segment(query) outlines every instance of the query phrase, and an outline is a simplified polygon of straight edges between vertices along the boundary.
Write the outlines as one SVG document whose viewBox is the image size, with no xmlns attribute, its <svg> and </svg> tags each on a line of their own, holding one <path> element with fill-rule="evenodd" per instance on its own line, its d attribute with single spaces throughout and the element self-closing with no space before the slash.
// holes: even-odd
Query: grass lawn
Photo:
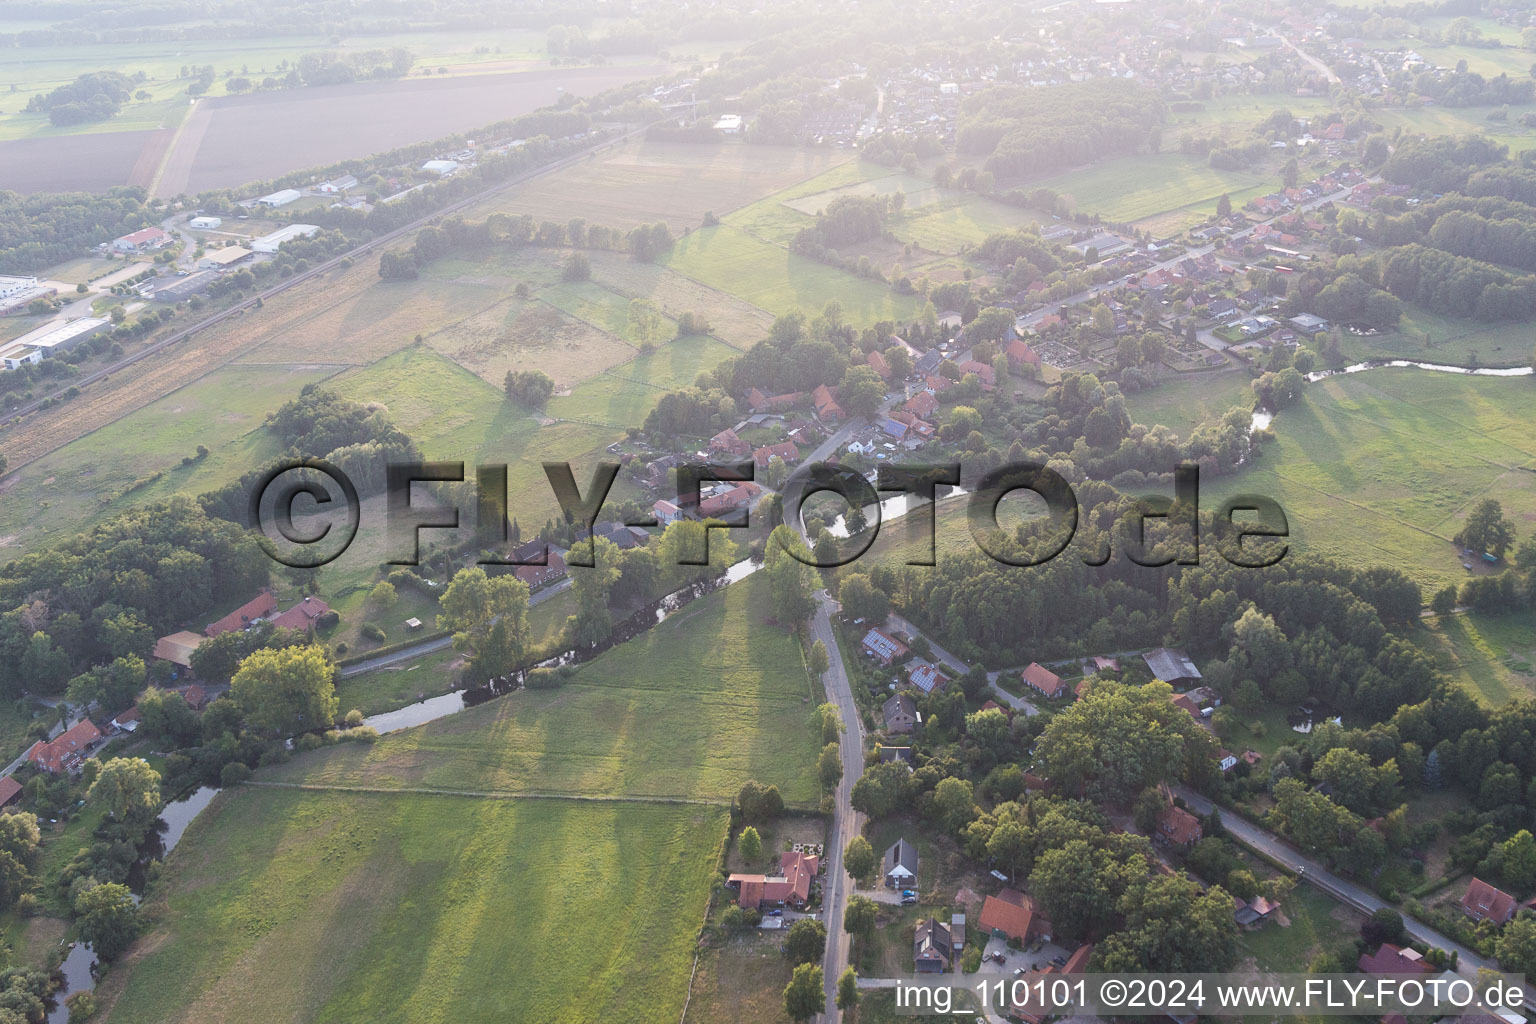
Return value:
<svg viewBox="0 0 1536 1024">
<path fill-rule="evenodd" d="M 1169 375 L 1156 387 L 1126 395 L 1126 404 L 1134 422 L 1150 426 L 1163 425 L 1186 439 L 1200 424 L 1218 420 L 1234 406 L 1252 407 L 1251 374 L 1241 368 L 1211 372 Z"/>
<path fill-rule="evenodd" d="M 1267 446 L 1252 470 L 1210 481 L 1208 504 L 1238 492 L 1261 492 L 1279 501 L 1288 516 L 1294 547 L 1350 561 L 1390 565 L 1406 572 L 1430 592 L 1467 576 L 1451 540 L 1467 511 L 1485 496 L 1498 499 L 1524 535 L 1536 521 L 1536 437 L 1528 427 L 1536 416 L 1536 387 L 1524 378 L 1476 378 L 1412 369 L 1382 369 L 1309 384 L 1302 402 L 1275 417 L 1276 442 Z"/>
<path fill-rule="evenodd" d="M 1515 613 L 1499 616 L 1469 613 L 1434 618 L 1426 622 L 1427 629 L 1418 635 L 1419 643 L 1435 656 L 1442 669 L 1465 685 L 1483 702 L 1495 707 L 1516 699 L 1528 699 L 1536 695 L 1536 623 Z"/>
<path fill-rule="evenodd" d="M 820 740 L 812 731 L 808 678 L 793 637 L 768 624 L 768 582 L 756 577 L 696 602 L 660 626 L 582 666 L 572 682 L 554 691 L 523 691 L 433 723 L 387 737 L 372 746 L 349 745 L 302 756 L 261 776 L 272 780 L 373 787 L 689 798 L 728 801 L 748 778 L 779 786 L 788 804 L 813 807 L 821 796 L 812 771 Z"/>
<path fill-rule="evenodd" d="M 415 702 L 423 697 L 436 696 L 454 689 L 454 675 L 448 667 L 462 657 L 450 647 L 406 663 L 400 663 L 341 680 L 337 688 L 339 703 L 338 718 L 354 708 L 369 716 L 396 709 Z"/>
<path fill-rule="evenodd" d="M 953 254 L 968 246 L 979 244 L 990 235 L 1011 230 L 1048 219 L 1038 211 L 1012 206 L 979 196 L 969 196 L 956 203 L 937 203 L 910 211 L 893 223 L 892 228 L 899 238 L 935 252 Z"/>
<path fill-rule="evenodd" d="M 724 939 L 724 944 L 703 950 L 700 955 L 683 1024 L 788 1024 L 789 1019 L 784 1008 L 783 991 L 792 976 L 792 967 L 780 949 L 783 931 L 753 932 Z"/>
<path fill-rule="evenodd" d="M 479 800 L 444 796 L 316 793 L 248 788 L 223 796 L 198 819 L 169 861 L 161 894 L 149 900 L 158 923 L 99 989 L 114 1024 L 259 1020 L 434 1024 L 484 1022 L 607 1022 L 643 1006 L 658 1020 L 676 1020 L 685 996 L 697 931 L 724 833 L 725 809 L 555 800 Z"/>
<path fill-rule="evenodd" d="M 865 279 L 792 253 L 737 228 L 724 224 L 698 230 L 679 241 L 663 262 L 672 269 L 778 315 L 799 309 L 814 317 L 830 301 L 840 302 L 846 321 L 864 326 L 880 320 L 909 318 L 915 314 L 919 304 L 913 296 L 900 296 L 883 283 Z"/>
<path fill-rule="evenodd" d="M 1311 886 L 1298 885 L 1282 905 L 1282 912 L 1290 924 L 1284 926 L 1278 921 L 1269 923 L 1257 930 L 1241 933 L 1240 948 L 1252 957 L 1257 967 L 1266 972 L 1300 972 L 1317 952 L 1333 952 L 1347 946 L 1357 937 L 1361 917 Z"/>
</svg>

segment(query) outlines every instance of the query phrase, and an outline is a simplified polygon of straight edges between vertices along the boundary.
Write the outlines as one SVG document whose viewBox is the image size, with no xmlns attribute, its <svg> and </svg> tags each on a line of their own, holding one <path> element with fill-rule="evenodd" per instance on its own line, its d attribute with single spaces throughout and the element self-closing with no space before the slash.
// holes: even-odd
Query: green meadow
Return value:
<svg viewBox="0 0 1536 1024">
<path fill-rule="evenodd" d="M 920 305 L 915 297 L 898 295 L 882 282 L 866 279 L 806 258 L 724 223 L 696 231 L 679 240 L 664 262 L 669 268 L 779 315 L 798 310 L 817 315 L 829 301 L 841 303 L 845 320 L 862 325 L 885 319 L 897 319 L 914 316 Z"/>
<path fill-rule="evenodd" d="M 1210 506 L 1231 493 L 1256 492 L 1277 499 L 1287 512 L 1294 546 L 1354 563 L 1382 564 L 1402 569 L 1429 591 L 1465 578 L 1461 553 L 1450 543 L 1468 509 L 1487 496 L 1499 500 L 1526 537 L 1536 519 L 1536 441 L 1528 425 L 1536 419 L 1536 387 L 1528 378 L 1479 378 L 1412 369 L 1384 369 L 1328 379 L 1308 386 L 1303 401 L 1275 417 L 1276 440 L 1267 446 L 1251 470 L 1206 482 Z"/>
<path fill-rule="evenodd" d="M 476 1022 L 608 1022 L 647 1007 L 647 1019 L 676 1020 L 685 999 L 697 933 L 725 832 L 726 808 L 613 802 L 484 799 L 414 794 L 343 794 L 246 787 L 222 796 L 199 818 L 167 863 L 162 882 L 147 902 L 156 924 L 98 989 L 111 1024 L 316 1021 L 343 1024 L 472 1024 Z"/>
<path fill-rule="evenodd" d="M 697 799 L 728 802 L 747 778 L 778 785 L 790 805 L 814 808 L 821 794 L 811 771 L 820 745 L 812 729 L 809 684 L 797 643 L 789 633 L 768 623 L 767 583 L 755 577 L 695 602 L 659 626 L 581 666 L 572 681 L 560 689 L 522 691 L 418 728 L 389 735 L 372 745 L 342 745 L 299 757 L 262 775 L 263 779 L 326 786 Z"/>
</svg>

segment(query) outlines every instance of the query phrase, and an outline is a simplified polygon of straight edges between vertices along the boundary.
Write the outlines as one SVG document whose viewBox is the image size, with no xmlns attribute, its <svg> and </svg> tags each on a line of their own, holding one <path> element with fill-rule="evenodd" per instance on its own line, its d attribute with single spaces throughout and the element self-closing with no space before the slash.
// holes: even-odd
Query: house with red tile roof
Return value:
<svg viewBox="0 0 1536 1024">
<path fill-rule="evenodd" d="M 1369 955 L 1362 954 L 1356 964 L 1361 972 L 1371 974 L 1419 974 L 1430 973 L 1433 969 L 1416 950 L 1401 947 L 1388 943 L 1383 943 L 1375 954 Z"/>
<path fill-rule="evenodd" d="M 557 552 L 551 550 L 547 553 L 546 564 L 542 565 L 533 564 L 516 566 L 515 575 L 532 589 L 549 584 L 566 576 L 568 572 L 562 556 Z"/>
<path fill-rule="evenodd" d="M 879 628 L 871 627 L 863 638 L 862 644 L 865 650 L 880 661 L 885 666 L 906 656 L 909 648 Z"/>
<path fill-rule="evenodd" d="M 101 733 L 89 719 L 84 719 L 48 743 L 37 741 L 26 753 L 26 759 L 44 770 L 54 774 L 77 771 L 89 752 L 102 737 Z"/>
<path fill-rule="evenodd" d="M 1067 974 L 1076 974 L 1085 973 L 1095 946 L 1091 943 L 1080 945 L 1067 960 L 1060 973 Z"/>
<path fill-rule="evenodd" d="M 275 627 L 307 631 L 313 629 L 319 617 L 330 611 L 329 607 L 324 601 L 312 596 L 306 596 L 300 602 L 271 620 Z"/>
<path fill-rule="evenodd" d="M 753 482 L 743 482 L 734 487 L 705 499 L 699 503 L 698 512 L 702 518 L 715 518 L 723 516 L 742 508 L 750 506 L 751 502 L 762 493 L 762 488 Z"/>
<path fill-rule="evenodd" d="M 752 449 L 751 445 L 739 437 L 732 428 L 728 428 L 718 433 L 710 440 L 708 448 L 711 453 L 742 457 L 751 453 Z"/>
<path fill-rule="evenodd" d="M 926 420 L 939 408 L 939 401 L 932 392 L 924 390 L 919 392 L 905 402 L 902 408 L 920 418 Z"/>
<path fill-rule="evenodd" d="M 1013 368 L 1020 369 L 1027 365 L 1040 369 L 1043 364 L 1040 356 L 1022 339 L 1014 338 L 1004 350 Z"/>
<path fill-rule="evenodd" d="M 926 695 L 943 689 L 950 680 L 934 665 L 925 662 L 913 666 L 909 672 L 908 678 L 912 685 Z"/>
<path fill-rule="evenodd" d="M 0 777 L 0 808 L 8 806 L 18 800 L 24 788 L 11 776 Z"/>
<path fill-rule="evenodd" d="M 1064 681 L 1058 676 L 1037 663 L 1033 662 L 1020 673 L 1020 678 L 1024 683 L 1048 698 L 1062 697 L 1067 690 Z"/>
<path fill-rule="evenodd" d="M 1499 925 L 1511 920 L 1518 908 L 1518 903 L 1511 895 L 1475 877 L 1469 885 L 1461 902 L 1461 907 L 1467 916 L 1477 921 L 1490 920 Z"/>
<path fill-rule="evenodd" d="M 1203 829 L 1199 820 L 1191 813 L 1170 803 L 1159 817 L 1155 838 L 1176 847 L 1185 848 L 1192 846 L 1203 838 Z"/>
<path fill-rule="evenodd" d="M 925 375 L 923 389 L 935 395 L 939 395 L 954 386 L 955 382 L 942 375 Z"/>
<path fill-rule="evenodd" d="M 787 905 L 797 907 L 803 906 L 809 901 L 813 881 L 819 870 L 819 860 L 816 856 L 795 851 L 787 851 L 781 855 L 779 873 L 775 875 L 732 873 L 727 882 L 738 889 L 738 905 L 746 909 L 757 909 L 764 905 Z"/>
<path fill-rule="evenodd" d="M 972 359 L 960 364 L 959 368 L 963 374 L 975 374 L 985 389 L 989 389 L 995 386 L 995 371 L 991 365 Z"/>
<path fill-rule="evenodd" d="M 750 389 L 746 397 L 748 408 L 754 413 L 774 411 L 782 411 L 793 407 L 805 398 L 805 392 L 794 392 L 773 396 L 765 396 L 759 389 L 755 388 Z"/>
<path fill-rule="evenodd" d="M 1052 928 L 1049 920 L 1039 913 L 1031 897 L 1011 888 L 1006 888 L 996 895 L 986 897 L 979 920 L 980 927 L 986 932 L 1025 943 L 1041 937 L 1049 937 Z"/>
<path fill-rule="evenodd" d="M 204 631 L 206 636 L 213 637 L 229 632 L 247 628 L 252 622 L 269 617 L 277 611 L 277 603 L 270 591 L 264 590 L 254 598 L 217 621 L 207 626 Z"/>
<path fill-rule="evenodd" d="M 867 364 L 884 380 L 889 382 L 892 372 L 891 367 L 881 352 L 874 350 L 867 355 Z"/>
<path fill-rule="evenodd" d="M 758 470 L 765 470 L 772 458 L 777 457 L 787 465 L 791 465 L 800 460 L 800 454 L 798 446 L 792 440 L 776 444 L 753 449 L 752 456 Z"/>
<path fill-rule="evenodd" d="M 831 389 L 824 385 L 818 385 L 812 392 L 811 396 L 817 417 L 823 421 L 834 422 L 839 421 L 845 417 L 845 412 L 837 402 L 835 389 Z"/>
</svg>

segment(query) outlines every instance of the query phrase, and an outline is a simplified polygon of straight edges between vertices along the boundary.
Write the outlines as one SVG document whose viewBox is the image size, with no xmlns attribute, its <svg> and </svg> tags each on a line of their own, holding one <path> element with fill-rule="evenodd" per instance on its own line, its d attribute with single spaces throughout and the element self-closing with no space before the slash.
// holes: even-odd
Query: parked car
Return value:
<svg viewBox="0 0 1536 1024">
<path fill-rule="evenodd" d="M 784 914 L 782 909 L 773 909 L 767 912 L 767 916 L 774 917 L 780 917 Z"/>
<path fill-rule="evenodd" d="M 918 894 L 914 890 L 906 889 L 907 890 L 902 890 L 901 895 L 904 897 L 916 897 Z"/>
</svg>

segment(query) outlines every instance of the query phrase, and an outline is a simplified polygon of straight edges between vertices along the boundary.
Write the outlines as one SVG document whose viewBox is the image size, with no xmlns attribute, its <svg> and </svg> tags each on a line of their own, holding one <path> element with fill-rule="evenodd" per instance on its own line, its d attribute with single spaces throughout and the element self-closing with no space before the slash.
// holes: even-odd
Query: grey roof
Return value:
<svg viewBox="0 0 1536 1024">
<path fill-rule="evenodd" d="M 899 839 L 885 852 L 884 861 L 884 874 L 889 875 L 898 865 L 906 869 L 915 877 L 918 869 L 919 859 L 916 849 L 904 839 Z"/>
<path fill-rule="evenodd" d="M 1178 649 L 1159 648 L 1141 655 L 1155 678 L 1168 682 L 1198 679 L 1202 678 L 1201 673 L 1183 650 Z"/>
<path fill-rule="evenodd" d="M 915 361 L 915 370 L 920 373 L 929 374 L 935 372 L 943 360 L 943 354 L 937 349 L 931 349 Z"/>
<path fill-rule="evenodd" d="M 884 717 L 888 721 L 897 713 L 902 712 L 915 720 L 917 711 L 915 703 L 909 695 L 902 693 L 889 698 L 883 706 Z"/>
</svg>

